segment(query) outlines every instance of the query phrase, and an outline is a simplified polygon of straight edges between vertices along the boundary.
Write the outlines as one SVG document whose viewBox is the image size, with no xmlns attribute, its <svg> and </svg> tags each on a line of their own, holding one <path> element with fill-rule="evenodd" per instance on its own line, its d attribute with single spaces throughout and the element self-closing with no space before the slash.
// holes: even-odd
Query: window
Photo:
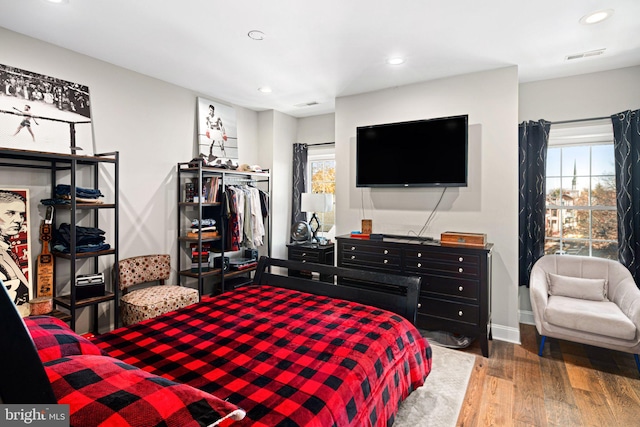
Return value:
<svg viewBox="0 0 640 427">
<path fill-rule="evenodd" d="M 551 126 L 546 168 L 546 193 L 545 254 L 572 254 L 617 259 L 617 225 L 615 171 L 612 125 L 600 122 L 587 125 Z"/>
<path fill-rule="evenodd" d="M 330 154 L 326 149 L 317 149 L 313 151 L 323 151 L 323 153 L 315 153 L 309 152 L 308 160 L 309 182 L 309 188 L 312 193 L 327 193 L 335 196 L 335 157 L 333 147 Z M 333 209 L 329 212 L 317 213 L 321 227 L 318 232 L 328 232 L 335 224 L 335 197 Z"/>
</svg>

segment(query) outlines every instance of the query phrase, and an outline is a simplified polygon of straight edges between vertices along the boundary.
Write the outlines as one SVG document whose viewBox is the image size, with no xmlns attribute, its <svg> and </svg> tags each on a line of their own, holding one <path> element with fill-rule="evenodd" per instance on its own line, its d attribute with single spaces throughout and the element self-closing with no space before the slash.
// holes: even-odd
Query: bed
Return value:
<svg viewBox="0 0 640 427">
<path fill-rule="evenodd" d="M 45 362 L 23 360 L 41 381 L 52 385 L 53 393 L 37 393 L 39 401 L 64 401 L 79 393 L 65 381 L 66 372 L 53 369 L 71 361 L 104 358 L 142 376 L 150 375 L 151 382 L 186 388 L 200 395 L 190 399 L 181 412 L 215 412 L 188 424 L 183 421 L 179 425 L 298 426 L 388 426 L 393 424 L 399 403 L 424 382 L 431 369 L 431 349 L 411 321 L 415 315 L 420 279 L 352 270 L 329 266 L 264 258 L 260 260 L 253 284 L 213 297 L 206 297 L 199 303 L 162 316 L 100 335 L 88 343 L 74 344 L 76 348 L 85 345 L 87 354 L 73 355 L 57 350 L 45 357 L 38 347 L 39 359 L 50 358 Z M 382 283 L 380 291 L 320 282 L 287 275 L 293 269 L 334 275 L 338 284 L 345 278 Z M 81 399 L 86 408 L 78 409 L 71 403 L 71 425 L 90 425 L 96 404 L 93 397 Z M 153 413 L 145 425 L 170 425 L 150 398 L 142 398 L 144 410 Z M 129 406 L 114 398 L 121 407 L 107 409 L 112 420 L 124 415 Z M 14 394 L 17 383 L 12 391 L 1 385 L 0 397 L 31 396 L 28 390 Z M 90 364 L 70 369 L 74 378 L 95 368 Z M 12 369 L 0 358 L 3 385 Z M 32 337 L 39 334 L 23 327 Z M 117 384 L 117 374 L 109 385 Z M 59 389 L 63 383 L 66 396 Z"/>
</svg>

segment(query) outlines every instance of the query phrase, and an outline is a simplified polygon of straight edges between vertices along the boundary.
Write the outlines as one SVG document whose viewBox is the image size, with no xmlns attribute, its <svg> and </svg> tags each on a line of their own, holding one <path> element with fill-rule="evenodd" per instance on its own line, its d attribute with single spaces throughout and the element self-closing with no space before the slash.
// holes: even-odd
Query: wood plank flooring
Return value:
<svg viewBox="0 0 640 427">
<path fill-rule="evenodd" d="M 483 358 L 478 342 L 463 351 L 477 355 L 457 425 L 467 427 L 490 426 L 533 426 L 537 427 L 558 426 L 640 426 L 640 376 L 632 354 L 619 352 L 548 338 L 542 358 L 537 355 L 539 340 L 535 327 L 531 325 L 521 325 L 521 345 L 494 340 L 490 342 L 490 358 Z"/>
</svg>

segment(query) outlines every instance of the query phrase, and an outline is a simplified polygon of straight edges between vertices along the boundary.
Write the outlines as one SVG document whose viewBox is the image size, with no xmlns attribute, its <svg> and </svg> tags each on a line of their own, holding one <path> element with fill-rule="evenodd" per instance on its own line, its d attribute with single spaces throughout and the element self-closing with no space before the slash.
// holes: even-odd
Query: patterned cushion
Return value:
<svg viewBox="0 0 640 427">
<path fill-rule="evenodd" d="M 129 325 L 164 314 L 195 303 L 199 301 L 197 289 L 173 285 L 162 285 L 160 286 L 153 286 L 142 289 L 135 290 L 123 296 L 121 300 L 122 314 L 122 320 L 124 325 Z"/>
<path fill-rule="evenodd" d="M 157 255 L 153 255 L 133 257 L 122 260 L 118 262 L 119 272 L 119 285 L 121 290 L 133 285 L 160 280 L 167 280 L 170 275 L 170 256 L 167 254 L 161 254 Z"/>
<path fill-rule="evenodd" d="M 85 338 L 77 334 L 63 321 L 54 317 L 48 316 L 31 316 L 23 319 L 30 333 L 42 362 L 45 362 L 67 356 L 76 355 L 100 355 L 105 354 L 97 346 Z"/>
<path fill-rule="evenodd" d="M 227 424 L 230 420 L 241 420 L 245 415 L 245 411 L 232 404 L 191 386 L 180 384 L 152 374 L 113 358 L 104 356 L 70 356 L 45 363 L 44 366 L 59 404 L 68 404 L 70 409 L 70 425 L 81 427 L 102 425 L 144 427 L 160 426 L 190 427 Z"/>
</svg>

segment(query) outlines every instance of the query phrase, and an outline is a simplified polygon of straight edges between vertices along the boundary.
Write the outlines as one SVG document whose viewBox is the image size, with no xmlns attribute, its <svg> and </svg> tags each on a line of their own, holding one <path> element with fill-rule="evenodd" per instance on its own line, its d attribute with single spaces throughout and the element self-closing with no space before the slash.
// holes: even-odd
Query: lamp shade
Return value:
<svg viewBox="0 0 640 427">
<path fill-rule="evenodd" d="M 333 204 L 333 194 L 317 193 L 301 193 L 301 212 L 328 212 L 332 210 Z"/>
</svg>

